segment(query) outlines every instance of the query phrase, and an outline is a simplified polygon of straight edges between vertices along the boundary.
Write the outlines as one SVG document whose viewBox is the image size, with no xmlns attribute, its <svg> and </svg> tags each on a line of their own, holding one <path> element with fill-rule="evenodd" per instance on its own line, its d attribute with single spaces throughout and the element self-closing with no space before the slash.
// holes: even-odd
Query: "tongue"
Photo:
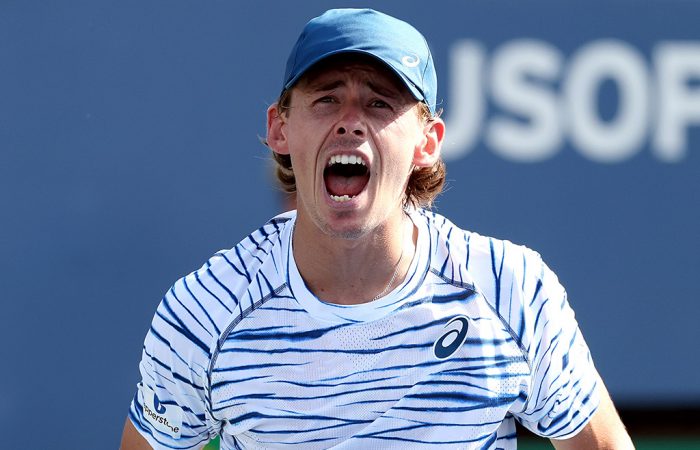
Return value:
<svg viewBox="0 0 700 450">
<path fill-rule="evenodd" d="M 369 175 L 359 176 L 344 176 L 330 173 L 325 176 L 326 188 L 329 193 L 336 196 L 348 195 L 350 197 L 357 195 L 363 190 L 367 183 L 369 178 Z"/>
</svg>

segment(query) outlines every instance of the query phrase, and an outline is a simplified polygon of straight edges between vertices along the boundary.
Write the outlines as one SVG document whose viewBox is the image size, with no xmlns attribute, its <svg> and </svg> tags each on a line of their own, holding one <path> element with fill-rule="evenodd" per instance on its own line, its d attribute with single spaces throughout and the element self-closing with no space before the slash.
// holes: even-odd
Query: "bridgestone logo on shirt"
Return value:
<svg viewBox="0 0 700 450">
<path fill-rule="evenodd" d="M 145 385 L 141 385 L 143 412 L 144 416 L 155 429 L 176 439 L 180 438 L 181 434 L 182 420 L 183 411 L 178 405 L 163 405 L 153 390 Z"/>
</svg>

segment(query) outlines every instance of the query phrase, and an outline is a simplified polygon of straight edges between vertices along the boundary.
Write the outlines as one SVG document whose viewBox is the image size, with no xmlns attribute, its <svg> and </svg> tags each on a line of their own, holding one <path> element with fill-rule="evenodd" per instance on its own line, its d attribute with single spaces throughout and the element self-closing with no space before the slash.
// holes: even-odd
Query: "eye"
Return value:
<svg viewBox="0 0 700 450">
<path fill-rule="evenodd" d="M 374 99 L 370 104 L 370 106 L 377 108 L 390 108 L 390 105 L 386 102 L 380 99 Z"/>
<path fill-rule="evenodd" d="M 336 103 L 337 101 L 334 97 L 330 96 L 324 96 L 316 100 L 317 103 Z"/>
</svg>

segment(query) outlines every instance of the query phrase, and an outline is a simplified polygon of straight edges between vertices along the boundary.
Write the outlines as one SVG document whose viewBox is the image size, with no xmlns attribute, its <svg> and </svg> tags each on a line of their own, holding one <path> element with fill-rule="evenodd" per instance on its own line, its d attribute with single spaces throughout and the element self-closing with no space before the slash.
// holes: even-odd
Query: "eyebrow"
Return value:
<svg viewBox="0 0 700 450">
<path fill-rule="evenodd" d="M 315 82 L 309 83 L 307 89 L 310 91 L 328 91 L 333 90 L 345 84 L 344 80 L 336 80 L 325 83 L 321 82 Z"/>
<path fill-rule="evenodd" d="M 333 90 L 346 84 L 344 80 L 340 79 L 327 82 L 328 83 L 318 82 L 314 82 L 310 83 L 306 90 L 316 92 Z M 400 92 L 393 88 L 380 85 L 371 81 L 368 81 L 364 83 L 373 91 L 380 95 L 391 98 L 401 98 Z"/>
<path fill-rule="evenodd" d="M 392 87 L 388 87 L 376 84 L 370 81 L 367 84 L 371 90 L 381 95 L 391 98 L 401 98 L 401 92 L 396 90 Z"/>
</svg>

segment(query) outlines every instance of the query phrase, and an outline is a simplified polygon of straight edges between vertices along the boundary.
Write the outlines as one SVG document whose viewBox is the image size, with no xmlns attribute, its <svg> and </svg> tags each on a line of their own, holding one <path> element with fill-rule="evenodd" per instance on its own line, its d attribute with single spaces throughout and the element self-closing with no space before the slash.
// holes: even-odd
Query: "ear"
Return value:
<svg viewBox="0 0 700 450">
<path fill-rule="evenodd" d="M 431 167 L 437 162 L 440 157 L 441 147 L 445 133 L 445 125 L 443 120 L 439 118 L 434 118 L 428 123 L 424 127 L 421 140 L 415 147 L 414 152 L 413 165 L 417 167 Z"/>
<path fill-rule="evenodd" d="M 288 143 L 285 132 L 285 125 L 286 125 L 284 113 L 280 109 L 278 103 L 274 102 L 267 110 L 267 134 L 266 141 L 269 147 L 275 152 L 279 154 L 289 154 Z"/>
</svg>

